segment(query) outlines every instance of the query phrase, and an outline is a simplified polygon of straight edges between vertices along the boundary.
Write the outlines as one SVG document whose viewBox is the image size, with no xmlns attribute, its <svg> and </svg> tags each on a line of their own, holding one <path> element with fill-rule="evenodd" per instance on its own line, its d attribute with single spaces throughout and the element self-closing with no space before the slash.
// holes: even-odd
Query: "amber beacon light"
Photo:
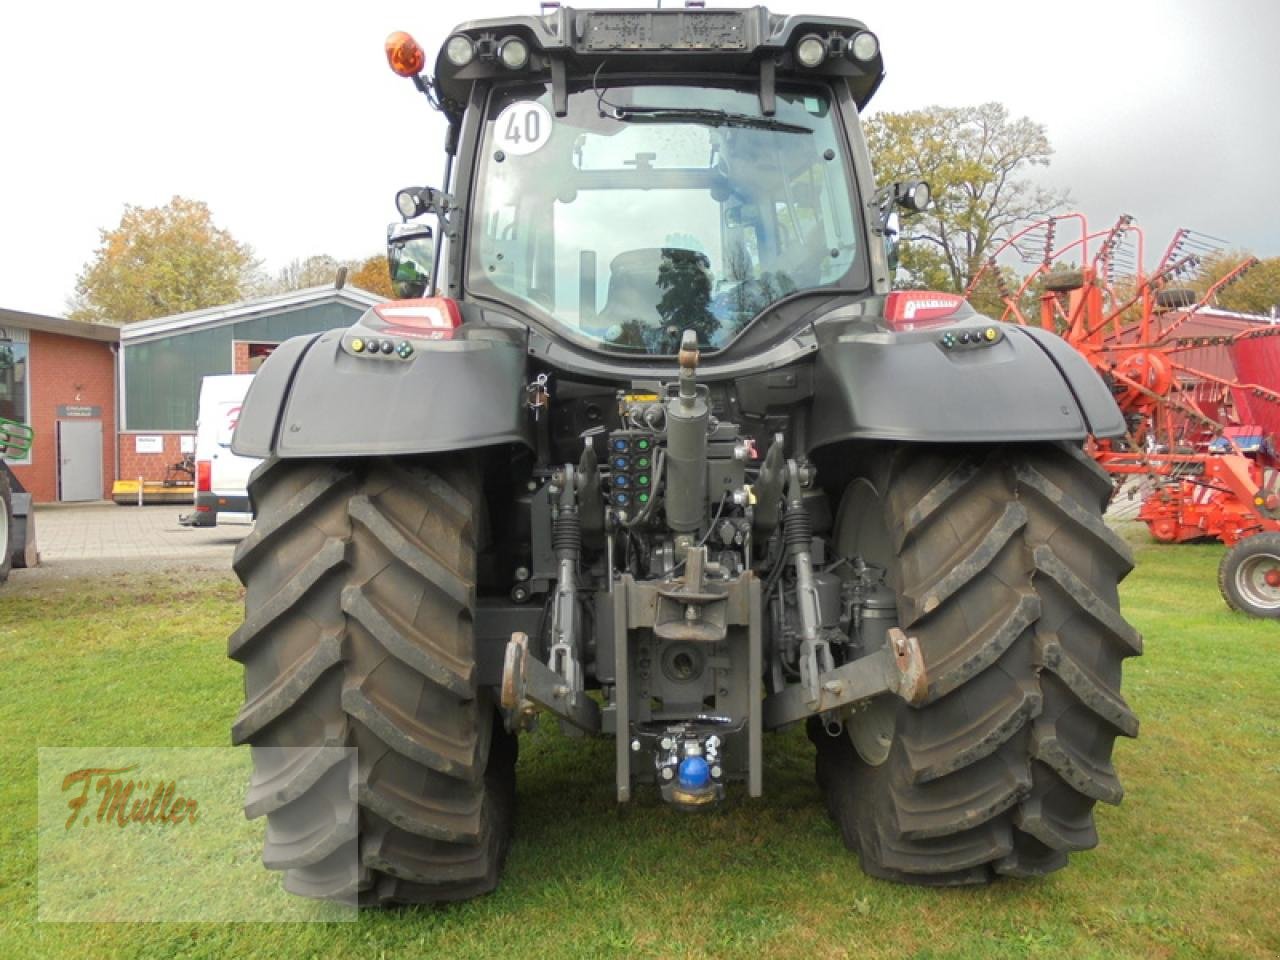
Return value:
<svg viewBox="0 0 1280 960">
<path fill-rule="evenodd" d="M 411 35 L 403 31 L 396 31 L 389 35 L 385 43 L 385 49 L 388 62 L 393 72 L 402 77 L 412 77 L 418 75 L 425 67 L 425 54 L 422 48 Z"/>
</svg>

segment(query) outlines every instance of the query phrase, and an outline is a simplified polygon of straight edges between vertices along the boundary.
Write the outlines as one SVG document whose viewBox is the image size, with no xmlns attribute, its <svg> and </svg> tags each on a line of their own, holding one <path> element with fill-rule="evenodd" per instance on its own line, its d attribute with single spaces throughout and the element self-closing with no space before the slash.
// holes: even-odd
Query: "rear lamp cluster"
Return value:
<svg viewBox="0 0 1280 960">
<path fill-rule="evenodd" d="M 828 38 L 817 34 L 806 34 L 796 44 L 794 53 L 797 60 L 801 66 L 812 69 L 822 65 L 829 57 L 844 55 L 855 61 L 865 63 L 875 59 L 879 52 L 879 41 L 875 34 L 868 31 L 860 31 L 850 38 L 834 35 Z"/>
<path fill-rule="evenodd" d="M 507 68 L 513 70 L 524 69 L 530 62 L 530 46 L 522 39 L 513 35 L 498 40 L 495 49 L 497 59 Z M 479 52 L 475 41 L 463 34 L 455 34 L 448 39 L 445 46 L 445 56 L 455 68 L 464 68 L 475 60 Z"/>
</svg>

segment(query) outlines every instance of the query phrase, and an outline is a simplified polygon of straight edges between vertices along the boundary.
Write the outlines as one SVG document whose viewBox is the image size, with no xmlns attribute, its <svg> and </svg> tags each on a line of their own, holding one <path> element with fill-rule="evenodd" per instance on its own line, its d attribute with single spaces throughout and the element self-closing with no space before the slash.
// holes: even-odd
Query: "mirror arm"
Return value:
<svg viewBox="0 0 1280 960">
<path fill-rule="evenodd" d="M 868 209 L 875 213 L 874 229 L 878 236 L 886 236 L 888 219 L 893 209 L 893 202 L 896 192 L 896 184 L 889 184 L 877 190 L 868 204 Z"/>
<path fill-rule="evenodd" d="M 557 118 L 562 118 L 568 115 L 568 90 L 566 64 L 564 58 L 560 56 L 550 56 L 549 63 L 551 73 L 554 113 Z M 445 182 L 448 187 L 448 175 L 446 174 Z"/>
<path fill-rule="evenodd" d="M 776 116 L 776 64 L 773 58 L 767 56 L 760 62 L 759 98 L 762 115 L 768 117 Z"/>
<path fill-rule="evenodd" d="M 446 204 L 446 209 L 439 214 L 439 221 L 440 229 L 435 239 L 433 258 L 431 266 L 428 291 L 434 293 L 438 288 L 438 281 L 440 264 L 443 254 L 443 245 L 446 234 L 451 233 L 452 228 L 448 221 L 447 215 L 449 207 L 453 200 L 452 195 L 446 192 L 437 192 L 439 196 L 443 198 Z M 454 151 L 446 154 L 443 183 L 444 191 L 450 190 L 455 158 Z"/>
</svg>

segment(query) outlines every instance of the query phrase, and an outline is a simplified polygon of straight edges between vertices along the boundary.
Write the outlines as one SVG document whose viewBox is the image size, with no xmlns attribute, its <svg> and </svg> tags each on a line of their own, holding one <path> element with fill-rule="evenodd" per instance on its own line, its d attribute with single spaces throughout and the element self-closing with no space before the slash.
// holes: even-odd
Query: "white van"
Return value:
<svg viewBox="0 0 1280 960">
<path fill-rule="evenodd" d="M 190 520 L 192 526 L 215 526 L 220 518 L 252 520 L 247 488 L 250 473 L 261 461 L 255 458 L 237 456 L 231 452 L 231 441 L 253 374 L 207 376 L 203 378 L 199 396 L 195 452 L 195 511 Z"/>
</svg>

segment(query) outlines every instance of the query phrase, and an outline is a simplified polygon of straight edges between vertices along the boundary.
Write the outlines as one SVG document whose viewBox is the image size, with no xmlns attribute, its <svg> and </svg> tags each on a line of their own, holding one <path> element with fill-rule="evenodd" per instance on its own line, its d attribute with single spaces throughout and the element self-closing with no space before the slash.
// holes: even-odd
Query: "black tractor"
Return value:
<svg viewBox="0 0 1280 960">
<path fill-rule="evenodd" d="M 1082 449 L 1087 438 L 1123 435 L 1124 423 L 1105 385 L 1074 350 L 1048 332 L 989 321 L 952 294 L 893 290 L 898 217 L 929 202 L 925 183 L 875 185 L 859 118 L 884 76 L 878 38 L 854 19 L 777 15 L 765 9 L 581 10 L 559 7 L 544 14 L 464 23 L 448 37 L 428 78 L 421 49 L 404 33 L 388 39 L 388 59 L 448 120 L 445 184 L 400 191 L 388 252 L 399 299 L 374 307 L 351 328 L 296 338 L 279 347 L 255 377 L 234 438 L 236 453 L 266 458 L 250 485 L 258 522 L 235 556 L 247 607 L 229 654 L 245 666 L 246 698 L 233 734 L 255 752 L 248 813 L 267 818 L 265 859 L 300 894 L 373 904 L 461 900 L 495 888 L 512 831 L 518 734 L 541 716 L 573 733 L 614 738 L 619 803 L 646 791 L 679 808 L 711 810 L 727 795 L 762 796 L 762 735 L 805 723 L 829 813 L 872 876 L 942 886 L 1046 874 L 1097 843 L 1092 807 L 1123 795 L 1110 759 L 1116 735 L 1136 736 L 1138 722 L 1120 695 L 1121 664 L 1142 642 L 1118 611 L 1117 584 L 1131 568 L 1131 552 L 1101 519 L 1112 484 Z"/>
</svg>

